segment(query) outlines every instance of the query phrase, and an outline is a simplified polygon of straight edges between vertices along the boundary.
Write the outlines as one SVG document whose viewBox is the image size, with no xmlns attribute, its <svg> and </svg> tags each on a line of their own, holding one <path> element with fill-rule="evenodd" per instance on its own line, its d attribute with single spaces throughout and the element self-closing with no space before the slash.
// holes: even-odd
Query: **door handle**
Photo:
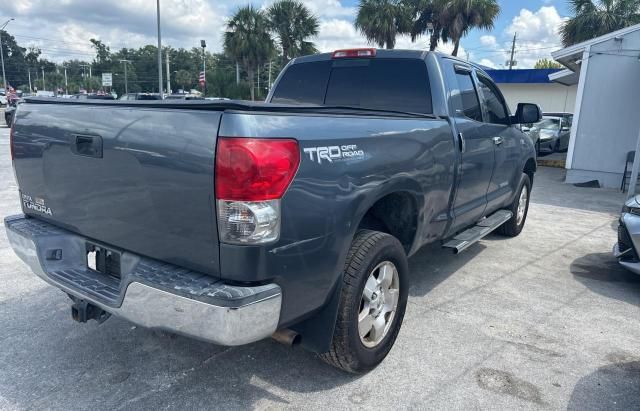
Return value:
<svg viewBox="0 0 640 411">
<path fill-rule="evenodd" d="M 464 153 L 466 148 L 466 145 L 464 137 L 462 133 L 458 133 L 458 139 L 459 149 L 461 153 Z"/>
<path fill-rule="evenodd" d="M 495 145 L 500 145 L 502 144 L 504 140 L 503 137 L 496 136 L 498 137 L 493 137 L 492 139 Z"/>
</svg>

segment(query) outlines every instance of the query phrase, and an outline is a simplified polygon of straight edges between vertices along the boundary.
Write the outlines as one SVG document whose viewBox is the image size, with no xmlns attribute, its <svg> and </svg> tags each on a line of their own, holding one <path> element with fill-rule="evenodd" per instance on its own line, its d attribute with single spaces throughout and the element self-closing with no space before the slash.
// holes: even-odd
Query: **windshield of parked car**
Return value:
<svg viewBox="0 0 640 411">
<path fill-rule="evenodd" d="M 543 118 L 540 122 L 534 125 L 534 128 L 536 128 L 540 130 L 544 130 L 555 131 L 559 130 L 560 124 L 560 119 L 558 118 Z"/>
<path fill-rule="evenodd" d="M 341 106 L 378 110 L 389 110 L 429 114 L 433 112 L 427 69 L 424 61 L 417 59 L 338 59 L 296 64 L 288 67 L 275 89 L 271 102 L 285 104 Z"/>
</svg>

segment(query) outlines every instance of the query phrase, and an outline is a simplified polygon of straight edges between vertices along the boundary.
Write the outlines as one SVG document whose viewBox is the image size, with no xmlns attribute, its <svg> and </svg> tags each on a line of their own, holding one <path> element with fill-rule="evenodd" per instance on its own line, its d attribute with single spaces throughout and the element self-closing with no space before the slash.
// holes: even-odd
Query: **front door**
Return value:
<svg viewBox="0 0 640 411">
<path fill-rule="evenodd" d="M 454 220 L 449 233 L 454 233 L 478 221 L 484 214 L 487 203 L 487 192 L 493 171 L 495 146 L 489 135 L 483 129 L 483 122 L 482 111 L 478 92 L 475 85 L 471 68 L 461 63 L 449 61 L 449 85 L 451 92 L 451 106 L 458 135 L 456 136 L 460 153 L 460 162 L 458 170 L 458 180 L 453 209 Z"/>
<path fill-rule="evenodd" d="M 520 163 L 521 145 L 525 144 L 524 140 L 526 137 L 510 124 L 510 114 L 502 94 L 492 80 L 481 73 L 477 73 L 479 93 L 484 116 L 483 134 L 488 136 L 494 145 L 495 151 L 494 168 L 487 193 L 487 215 L 511 202 L 512 197 L 517 189 L 522 172 L 519 168 Z"/>
</svg>

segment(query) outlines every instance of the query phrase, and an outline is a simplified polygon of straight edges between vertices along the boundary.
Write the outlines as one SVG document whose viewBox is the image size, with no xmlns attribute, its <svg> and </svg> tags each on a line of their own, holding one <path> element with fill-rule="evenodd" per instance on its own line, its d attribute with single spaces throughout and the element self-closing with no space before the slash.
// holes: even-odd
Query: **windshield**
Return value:
<svg viewBox="0 0 640 411">
<path fill-rule="evenodd" d="M 534 127 L 540 130 L 546 130 L 555 131 L 559 130 L 560 124 L 560 119 L 558 118 L 543 118 L 540 122 L 534 125 Z"/>
</svg>

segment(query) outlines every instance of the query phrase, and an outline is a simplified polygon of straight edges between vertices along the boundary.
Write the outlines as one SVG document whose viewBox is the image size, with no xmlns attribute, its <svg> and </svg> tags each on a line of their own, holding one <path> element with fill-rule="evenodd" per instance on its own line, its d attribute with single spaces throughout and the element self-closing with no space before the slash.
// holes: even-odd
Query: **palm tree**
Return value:
<svg viewBox="0 0 640 411">
<path fill-rule="evenodd" d="M 278 39 L 282 50 L 282 62 L 283 66 L 287 64 L 290 59 L 303 55 L 316 53 L 317 51 L 314 44 L 306 39 L 318 36 L 319 25 L 319 21 L 317 17 L 311 13 L 307 7 L 301 2 L 294 0 L 278 0 L 268 8 L 267 15 L 271 29 Z"/>
<path fill-rule="evenodd" d="M 566 21 L 560 29 L 563 45 L 566 47 L 597 37 L 628 26 L 640 23 L 640 0 L 569 0 L 570 5 L 574 13 L 574 17 Z"/>
<path fill-rule="evenodd" d="M 417 38 L 426 33 L 428 34 L 430 39 L 429 44 L 430 51 L 434 51 L 442 38 L 443 29 L 442 24 L 442 12 L 446 4 L 446 0 L 402 0 L 403 4 L 413 18 L 411 24 L 409 32 L 411 36 L 411 41 L 415 42 Z"/>
<path fill-rule="evenodd" d="M 411 17 L 408 8 L 399 0 L 361 0 L 359 6 L 358 12 L 355 23 L 355 27 L 370 41 L 382 48 L 393 49 L 396 42 L 396 36 L 410 31 L 411 23 Z"/>
<path fill-rule="evenodd" d="M 441 13 L 442 37 L 445 42 L 450 41 L 454 42 L 453 56 L 457 56 L 461 38 L 468 34 L 469 31 L 475 28 L 489 30 L 493 29 L 495 20 L 500 12 L 500 7 L 496 0 L 448 0 Z"/>
<path fill-rule="evenodd" d="M 255 74 L 261 64 L 263 64 L 271 58 L 274 54 L 275 48 L 274 43 L 269 33 L 269 24 L 268 20 L 263 12 L 250 5 L 238 10 L 227 23 L 227 30 L 224 35 L 224 48 L 225 52 L 228 56 L 241 64 L 247 72 L 250 84 L 251 95 L 251 99 L 255 101 Z"/>
</svg>

